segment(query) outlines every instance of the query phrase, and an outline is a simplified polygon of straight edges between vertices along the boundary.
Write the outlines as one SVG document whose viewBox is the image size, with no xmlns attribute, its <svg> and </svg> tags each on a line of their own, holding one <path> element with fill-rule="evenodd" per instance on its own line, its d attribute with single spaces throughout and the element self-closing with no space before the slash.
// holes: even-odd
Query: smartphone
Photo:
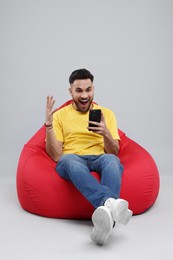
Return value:
<svg viewBox="0 0 173 260">
<path fill-rule="evenodd" d="M 101 109 L 93 109 L 89 111 L 89 121 L 91 121 L 100 122 L 101 120 Z M 97 127 L 97 126 L 91 123 L 89 123 L 89 127 Z M 91 131 L 93 130 L 88 129 Z"/>
</svg>

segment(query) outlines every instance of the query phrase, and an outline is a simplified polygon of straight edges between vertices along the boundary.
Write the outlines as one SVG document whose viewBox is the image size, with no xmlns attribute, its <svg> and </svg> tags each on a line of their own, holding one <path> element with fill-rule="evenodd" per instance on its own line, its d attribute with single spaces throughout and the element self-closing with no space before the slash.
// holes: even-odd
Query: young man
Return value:
<svg viewBox="0 0 173 260">
<path fill-rule="evenodd" d="M 103 245 L 106 241 L 116 223 L 127 224 L 132 215 L 132 211 L 128 210 L 128 202 L 119 198 L 123 168 L 118 157 L 119 145 L 119 138 L 116 120 L 113 112 L 106 108 L 93 103 L 94 93 L 93 76 L 86 68 L 73 71 L 69 78 L 70 87 L 69 89 L 73 102 L 69 105 L 53 113 L 53 106 L 55 102 L 52 96 L 47 96 L 46 115 L 46 150 L 50 157 L 57 163 L 56 170 L 59 175 L 73 183 L 78 190 L 83 194 L 90 203 L 94 206 L 95 210 L 92 216 L 92 220 L 94 227 L 91 234 L 91 238 L 96 244 Z M 89 112 L 93 109 L 101 109 L 101 118 L 100 122 L 89 121 Z M 101 177 L 100 183 L 89 173 L 94 170 L 99 173 Z M 90 122 L 94 126 L 89 126 Z"/>
</svg>

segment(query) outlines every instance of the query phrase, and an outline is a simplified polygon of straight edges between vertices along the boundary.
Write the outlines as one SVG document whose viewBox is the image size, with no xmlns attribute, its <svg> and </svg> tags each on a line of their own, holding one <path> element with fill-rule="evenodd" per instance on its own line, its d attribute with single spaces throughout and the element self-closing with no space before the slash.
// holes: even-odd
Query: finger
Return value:
<svg viewBox="0 0 173 260">
<path fill-rule="evenodd" d="M 88 127 L 88 131 L 89 130 L 96 133 L 101 134 L 102 134 L 102 130 L 97 127 Z"/>
<path fill-rule="evenodd" d="M 48 105 L 49 101 L 49 96 L 47 96 L 47 100 L 46 105 Z"/>
<path fill-rule="evenodd" d="M 51 101 L 51 99 L 52 97 L 48 95 L 47 98 L 47 105 L 48 107 Z"/>
<path fill-rule="evenodd" d="M 105 120 L 103 112 L 101 110 L 101 121 L 105 122 Z"/>
<path fill-rule="evenodd" d="M 99 123 L 95 121 L 88 121 L 89 124 L 94 124 L 92 125 L 100 126 L 100 123 Z"/>
<path fill-rule="evenodd" d="M 55 102 L 54 98 L 52 97 L 54 96 L 47 96 L 47 104 L 46 105 L 47 109 L 50 109 L 51 110 Z"/>
</svg>

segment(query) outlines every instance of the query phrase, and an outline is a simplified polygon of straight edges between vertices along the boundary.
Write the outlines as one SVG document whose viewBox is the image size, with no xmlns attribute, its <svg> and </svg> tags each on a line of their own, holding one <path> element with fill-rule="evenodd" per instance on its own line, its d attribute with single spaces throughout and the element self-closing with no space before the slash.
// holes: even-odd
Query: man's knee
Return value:
<svg viewBox="0 0 173 260">
<path fill-rule="evenodd" d="M 102 162 L 106 165 L 112 167 L 110 166 L 117 168 L 121 171 L 123 171 L 123 166 L 120 161 L 119 157 L 115 156 L 117 155 L 111 154 L 104 154 L 102 158 Z"/>
<path fill-rule="evenodd" d="M 113 154 L 103 154 L 101 158 L 103 160 L 109 162 L 119 162 L 119 158 Z"/>
</svg>

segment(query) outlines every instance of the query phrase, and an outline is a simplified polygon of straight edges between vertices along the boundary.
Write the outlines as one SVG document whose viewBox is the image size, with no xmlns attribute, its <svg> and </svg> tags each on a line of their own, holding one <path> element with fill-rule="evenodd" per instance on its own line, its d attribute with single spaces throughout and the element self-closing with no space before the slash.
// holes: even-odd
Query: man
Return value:
<svg viewBox="0 0 173 260">
<path fill-rule="evenodd" d="M 127 224 L 132 215 L 132 211 L 128 210 L 128 202 L 119 198 L 123 168 L 118 157 L 119 145 L 119 137 L 116 123 L 116 119 L 112 111 L 106 108 L 100 106 L 93 103 L 94 93 L 94 84 L 93 86 L 94 77 L 87 69 L 80 69 L 73 71 L 69 78 L 70 87 L 69 90 L 72 97 L 72 103 L 69 105 L 53 113 L 53 106 L 55 102 L 52 96 L 47 96 L 46 115 L 46 119 L 45 123 L 46 129 L 46 150 L 49 156 L 57 163 L 56 168 L 57 173 L 62 177 L 73 183 L 78 190 L 83 194 L 90 203 L 94 206 L 95 210 L 92 216 L 92 220 L 94 227 L 91 234 L 91 238 L 96 244 L 103 245 L 111 233 L 115 223 Z M 91 109 L 101 109 L 101 118 L 100 122 L 88 121 L 89 113 Z M 95 171 L 99 173 L 101 178 L 99 183 L 90 173 L 91 171 Z M 89 122 L 94 125 L 89 126 Z"/>
</svg>

